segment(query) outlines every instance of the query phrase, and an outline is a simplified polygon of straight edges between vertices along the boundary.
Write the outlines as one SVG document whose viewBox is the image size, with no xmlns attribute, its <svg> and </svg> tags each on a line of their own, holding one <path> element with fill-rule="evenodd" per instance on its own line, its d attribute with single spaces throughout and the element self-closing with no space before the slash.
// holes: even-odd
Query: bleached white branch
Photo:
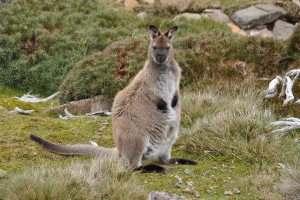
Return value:
<svg viewBox="0 0 300 200">
<path fill-rule="evenodd" d="M 74 115 L 67 110 L 67 108 L 64 109 L 65 116 L 60 115 L 59 118 L 66 120 L 67 120 L 80 117 L 89 117 L 104 116 L 110 116 L 112 113 L 106 110 L 102 111 L 93 112 L 91 113 L 87 113 L 84 115 L 82 115 L 78 116 Z"/>
<path fill-rule="evenodd" d="M 280 98 L 285 96 L 286 84 L 287 86 L 286 80 L 284 77 L 282 80 L 282 86 L 281 91 L 279 95 Z"/>
<path fill-rule="evenodd" d="M 95 142 L 93 141 L 89 141 L 91 145 L 96 146 L 100 146 Z"/>
<path fill-rule="evenodd" d="M 11 111 L 10 112 L 10 113 L 19 114 L 32 114 L 30 113 L 35 112 L 35 110 L 24 110 L 18 107 L 15 107 L 15 109 Z"/>
<path fill-rule="evenodd" d="M 269 87 L 268 88 L 265 92 L 265 98 L 273 98 L 275 95 L 276 97 L 277 91 L 278 86 L 282 80 L 283 79 L 279 76 L 275 76 L 277 77 L 275 78 L 269 83 Z"/>
<path fill-rule="evenodd" d="M 287 76 L 285 77 L 286 81 L 286 87 L 285 92 L 286 98 L 283 103 L 284 106 L 290 103 L 294 100 L 294 96 L 292 90 L 293 85 L 293 81 L 291 80 L 289 76 Z"/>
<path fill-rule="evenodd" d="M 270 125 L 276 128 L 276 129 L 271 132 L 276 135 L 281 135 L 287 132 L 292 130 L 299 129 L 300 127 L 300 119 L 290 117 L 292 118 L 285 118 L 279 121 L 271 122 Z"/>
<path fill-rule="evenodd" d="M 88 113 L 85 114 L 85 116 L 92 116 L 90 117 L 95 116 L 110 116 L 112 113 L 106 110 L 102 110 L 100 111 Z"/>
<path fill-rule="evenodd" d="M 53 94 L 46 98 L 39 98 L 33 95 L 26 94 L 21 97 L 13 97 L 19 100 L 20 101 L 30 103 L 37 103 L 46 102 L 51 100 L 58 96 L 59 92 L 57 92 Z"/>
<path fill-rule="evenodd" d="M 292 0 L 293 3 L 300 7 L 300 1 L 298 0 Z"/>
</svg>

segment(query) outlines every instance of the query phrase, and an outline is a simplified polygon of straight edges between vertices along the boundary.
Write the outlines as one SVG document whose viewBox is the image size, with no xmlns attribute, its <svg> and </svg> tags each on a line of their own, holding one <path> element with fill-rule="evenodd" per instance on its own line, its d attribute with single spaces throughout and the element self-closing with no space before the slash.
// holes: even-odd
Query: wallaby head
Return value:
<svg viewBox="0 0 300 200">
<path fill-rule="evenodd" d="M 151 42 L 150 43 L 148 55 L 150 60 L 159 65 L 161 65 L 167 63 L 173 59 L 173 51 L 172 40 L 174 36 L 178 29 L 178 25 L 171 28 L 166 32 L 163 35 L 156 26 L 150 24 L 149 29 Z"/>
</svg>

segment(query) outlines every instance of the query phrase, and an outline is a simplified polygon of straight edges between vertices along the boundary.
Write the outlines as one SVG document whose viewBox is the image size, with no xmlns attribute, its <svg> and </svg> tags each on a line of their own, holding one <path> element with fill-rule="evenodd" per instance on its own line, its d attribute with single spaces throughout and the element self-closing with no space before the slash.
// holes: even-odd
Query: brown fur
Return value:
<svg viewBox="0 0 300 200">
<path fill-rule="evenodd" d="M 156 26 L 151 25 L 149 28 L 151 41 L 149 46 L 148 59 L 142 69 L 128 86 L 117 94 L 114 100 L 112 108 L 112 128 L 114 140 L 116 144 L 118 156 L 129 162 L 130 168 L 144 171 L 151 170 L 157 172 L 163 172 L 164 168 L 157 166 L 157 169 L 154 165 L 141 167 L 143 160 L 153 160 L 158 161 L 163 164 L 169 163 L 188 164 L 197 164 L 193 161 L 182 159 L 171 159 L 171 149 L 177 138 L 180 121 L 180 107 L 179 86 L 181 74 L 181 69 L 173 57 L 173 47 L 171 41 L 178 28 L 174 27 L 162 35 Z M 58 153 L 64 154 L 72 152 L 72 145 L 68 145 L 64 152 L 64 145 L 54 145 L 34 136 L 30 137 L 51 151 Z M 99 151 L 92 147 L 87 152 L 96 153 L 103 150 L 99 146 Z M 75 148 L 77 154 L 85 154 L 86 151 Z M 50 148 L 55 146 L 55 150 Z"/>
</svg>

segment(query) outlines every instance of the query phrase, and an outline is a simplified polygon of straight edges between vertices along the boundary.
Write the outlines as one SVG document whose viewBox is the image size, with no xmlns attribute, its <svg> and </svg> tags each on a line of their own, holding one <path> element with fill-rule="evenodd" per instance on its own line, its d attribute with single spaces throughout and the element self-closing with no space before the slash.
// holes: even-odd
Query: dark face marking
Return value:
<svg viewBox="0 0 300 200">
<path fill-rule="evenodd" d="M 167 104 L 163 99 L 160 99 L 157 103 L 157 109 L 164 113 L 166 113 L 168 111 Z"/>
<path fill-rule="evenodd" d="M 179 96 L 178 95 L 177 91 L 173 97 L 171 105 L 173 109 L 176 105 L 177 105 Z"/>
</svg>

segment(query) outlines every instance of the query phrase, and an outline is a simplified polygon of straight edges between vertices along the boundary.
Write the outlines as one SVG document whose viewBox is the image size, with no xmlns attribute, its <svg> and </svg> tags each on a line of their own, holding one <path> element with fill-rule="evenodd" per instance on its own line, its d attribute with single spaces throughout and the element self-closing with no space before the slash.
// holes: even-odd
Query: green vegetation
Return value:
<svg viewBox="0 0 300 200">
<path fill-rule="evenodd" d="M 111 42 L 131 35 L 137 27 L 138 23 L 130 25 L 128 21 L 137 21 L 134 13 L 129 12 L 120 6 L 109 1 L 98 0 L 86 1 L 51 0 L 46 2 L 26 0 L 27 1 L 18 1 L 11 3 L 1 4 L 0 15 L 0 61 L 1 65 L 0 72 L 0 83 L 4 85 L 17 88 L 26 91 L 33 91 L 34 93 L 47 94 L 55 92 L 64 78 L 72 67 L 74 63 L 84 56 L 103 49 Z"/>
<path fill-rule="evenodd" d="M 213 85 L 223 87 L 224 83 L 233 85 L 237 82 L 248 82 L 258 77 L 280 73 L 287 68 L 287 64 L 292 60 L 286 60 L 286 46 L 285 42 L 269 39 L 265 39 L 241 37 L 227 32 L 218 32 L 218 24 L 209 20 L 199 20 L 197 26 L 213 31 L 209 33 L 200 30 L 200 35 L 193 35 L 197 30 L 192 30 L 192 22 L 189 33 L 184 27 L 185 33 L 180 33 L 174 42 L 175 50 L 175 56 L 183 70 L 182 86 L 186 87 L 203 88 Z M 146 37 L 137 37 L 116 42 L 112 44 L 103 51 L 85 58 L 76 64 L 64 81 L 60 88 L 62 92 L 62 101 L 76 100 L 102 94 L 113 96 L 129 82 L 143 66 L 146 58 L 148 45 Z M 247 78 L 243 77 L 243 70 L 246 70 Z M 240 66 L 241 62 L 245 62 L 246 67 Z M 185 20 L 181 20 L 180 23 L 186 22 Z"/>
<path fill-rule="evenodd" d="M 106 0 L 75 1 L 65 0 L 50 0 L 46 2 L 37 0 L 13 1 L 0 5 L 0 166 L 0 199 L 144 199 L 147 193 L 154 190 L 161 190 L 178 194 L 193 199 L 224 199 L 224 191 L 232 191 L 237 187 L 242 193 L 227 197 L 230 199 L 282 199 L 283 195 L 298 194 L 293 186 L 299 184 L 299 147 L 298 143 L 299 131 L 294 131 L 282 137 L 272 137 L 270 122 L 286 116 L 300 117 L 298 104 L 282 107 L 281 99 L 263 100 L 261 91 L 267 87 L 268 81 L 260 82 L 257 78 L 273 78 L 276 74 L 283 75 L 287 70 L 300 66 L 299 47 L 299 25 L 290 40 L 286 42 L 252 37 L 243 37 L 232 33 L 226 25 L 214 22 L 208 19 L 190 20 L 181 19 L 174 21 L 175 11 L 158 4 L 151 6 L 143 4 L 148 14 L 143 20 L 117 3 Z M 107 158 L 67 157 L 50 153 L 28 139 L 28 135 L 32 133 L 54 142 L 62 144 L 75 143 L 87 143 L 92 140 L 105 147 L 114 147 L 111 130 L 111 117 L 81 118 L 64 121 L 54 116 L 43 116 L 44 111 L 59 105 L 58 100 L 37 104 L 23 103 L 13 98 L 29 91 L 35 94 L 47 95 L 59 89 L 62 93 L 61 102 L 86 98 L 96 95 L 103 94 L 113 97 L 120 89 L 124 88 L 142 67 L 146 59 L 149 39 L 147 28 L 148 24 L 157 24 L 163 31 L 175 24 L 181 28 L 174 40 L 175 56 L 183 70 L 182 86 L 182 120 L 181 135 L 173 150 L 173 156 L 195 159 L 199 164 L 195 166 L 185 166 L 169 165 L 167 174 L 133 174 L 118 161 Z M 200 11 L 207 6 L 220 6 L 228 14 L 254 3 L 271 1 L 286 6 L 292 12 L 295 8 L 291 2 L 267 0 L 244 0 L 240 1 L 228 0 L 195 0 L 191 11 Z M 17 106 L 23 109 L 33 109 L 38 111 L 31 115 L 16 115 L 9 112 Z M 192 181 L 194 187 L 200 194 L 199 198 L 184 190 L 189 187 L 187 181 Z M 176 187 L 176 175 L 182 178 L 181 188 Z M 278 168 L 278 163 L 288 166 L 283 172 Z M 293 21 L 298 16 L 290 14 L 289 20 Z M 7 176 L 1 176 L 1 170 L 6 170 Z M 297 98 L 299 93 L 298 88 L 295 92 Z"/>
<path fill-rule="evenodd" d="M 135 176 L 125 168 L 123 164 L 119 161 L 107 158 L 99 158 L 91 161 L 77 162 L 71 164 L 64 167 L 60 167 L 46 166 L 35 169 L 26 170 L 25 172 L 13 176 L 0 184 L 0 193 L 1 199 L 19 200 L 28 199 L 57 199 L 61 200 L 66 199 L 86 199 L 90 200 L 95 199 L 109 199 L 120 200 L 145 199 L 146 193 L 142 186 L 136 181 Z"/>
</svg>

